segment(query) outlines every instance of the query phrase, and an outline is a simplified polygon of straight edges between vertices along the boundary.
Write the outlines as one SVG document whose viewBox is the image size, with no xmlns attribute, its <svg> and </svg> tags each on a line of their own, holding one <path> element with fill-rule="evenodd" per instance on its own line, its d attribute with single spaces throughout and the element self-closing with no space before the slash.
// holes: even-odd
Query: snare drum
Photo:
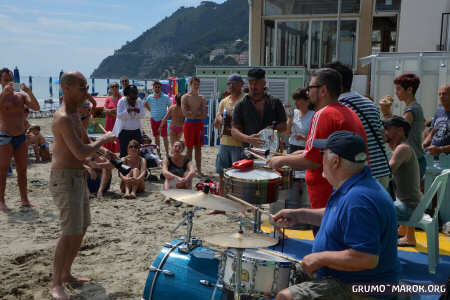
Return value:
<svg viewBox="0 0 450 300">
<path fill-rule="evenodd" d="M 279 185 L 281 181 L 281 177 L 279 173 L 267 168 L 257 168 L 245 171 L 236 169 L 227 169 L 224 173 L 224 179 L 225 185 L 224 189 L 226 194 L 231 194 L 250 203 L 257 204 L 262 204 L 271 203 L 278 200 Z"/>
<path fill-rule="evenodd" d="M 182 240 L 175 240 L 163 247 L 150 268 L 143 295 L 141 300 L 197 299 L 195 300 L 219 300 L 222 296 L 222 289 L 216 288 L 220 259 L 215 250 L 202 247 L 198 247 L 187 253 L 179 251 L 178 247 L 182 244 Z"/>
<path fill-rule="evenodd" d="M 242 265 L 241 282 L 243 286 L 244 293 L 253 296 L 260 296 L 269 295 L 274 296 L 280 291 L 288 287 L 294 274 L 295 267 L 293 263 L 287 260 L 261 251 L 256 249 L 246 249 L 243 254 L 242 261 Z M 232 249 L 228 249 L 224 254 L 222 258 L 222 262 L 219 277 L 223 280 L 224 286 L 227 290 L 234 290 L 234 286 L 236 258 L 236 250 Z"/>
</svg>

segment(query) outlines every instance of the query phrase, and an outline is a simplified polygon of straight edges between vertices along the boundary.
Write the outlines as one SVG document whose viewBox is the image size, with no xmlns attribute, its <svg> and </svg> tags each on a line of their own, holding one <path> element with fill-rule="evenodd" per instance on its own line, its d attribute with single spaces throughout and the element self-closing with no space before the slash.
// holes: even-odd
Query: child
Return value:
<svg viewBox="0 0 450 300">
<path fill-rule="evenodd" d="M 171 105 L 168 110 L 166 114 L 161 121 L 160 130 L 162 130 L 163 126 L 168 119 L 171 118 L 170 129 L 170 143 L 172 147 L 176 141 L 180 140 L 183 133 L 184 117 L 181 107 L 181 94 L 177 94 L 175 97 L 176 104 Z"/>
<path fill-rule="evenodd" d="M 49 144 L 45 139 L 40 133 L 40 126 L 38 125 L 33 125 L 31 126 L 30 127 L 30 132 L 28 142 L 29 140 L 29 144 L 33 144 L 34 152 L 35 152 L 36 162 L 43 161 L 41 162 L 46 162 L 51 161 L 51 156 L 49 146 Z"/>
<path fill-rule="evenodd" d="M 122 158 L 123 163 L 133 168 L 127 176 L 120 174 L 120 178 L 122 179 L 120 187 L 122 192 L 124 193 L 124 198 L 129 199 L 136 199 L 136 193 L 143 192 L 145 191 L 145 187 L 146 165 L 146 161 L 143 157 L 139 156 L 139 142 L 135 140 L 131 140 L 128 145 L 128 155 Z"/>
<path fill-rule="evenodd" d="M 155 149 L 160 154 L 159 149 L 156 144 L 152 144 L 151 138 L 144 134 L 142 138 L 142 143 L 140 149 L 139 155 L 146 159 L 147 164 L 147 168 L 157 167 L 161 167 L 162 160 L 161 159 L 159 155 L 155 153 Z"/>
</svg>

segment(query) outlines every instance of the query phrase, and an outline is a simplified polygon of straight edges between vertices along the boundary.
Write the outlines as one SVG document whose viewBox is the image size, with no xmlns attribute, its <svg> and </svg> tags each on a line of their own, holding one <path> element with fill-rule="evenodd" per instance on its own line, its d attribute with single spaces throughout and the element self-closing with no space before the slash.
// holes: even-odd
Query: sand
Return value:
<svg viewBox="0 0 450 300">
<path fill-rule="evenodd" d="M 113 176 L 111 189 L 101 201 L 95 198 L 90 200 L 92 220 L 79 254 L 74 263 L 72 270 L 75 275 L 94 278 L 92 282 L 76 287 L 67 287 L 72 299 L 140 299 L 148 273 L 148 268 L 165 243 L 184 235 L 186 228 L 182 226 L 174 235 L 169 232 L 182 220 L 183 208 L 169 207 L 162 203 L 163 196 L 158 192 L 161 188 L 161 183 L 147 182 L 147 191 L 132 200 L 121 199 L 118 176 Z M 59 214 L 53 202 L 47 186 L 51 163 L 30 163 L 28 171 L 28 191 L 30 201 L 37 206 L 31 209 L 19 207 L 19 197 L 16 175 L 8 177 L 6 191 L 6 203 L 11 208 L 10 212 L 0 214 L 0 299 L 50 299 L 49 289 L 51 282 L 54 249 L 60 233 Z M 209 234 L 237 229 L 237 224 L 232 221 L 233 217 L 229 215 L 208 216 L 205 209 L 195 214 L 194 236 L 202 238 Z M 211 178 L 215 176 L 215 159 L 219 148 L 203 147 L 203 169 L 207 176 Z M 51 135 L 50 127 L 51 119 L 33 119 L 31 123 L 41 125 L 43 135 Z M 143 128 L 148 132 L 148 120 Z M 43 185 L 31 183 L 37 180 Z M 200 179 L 196 178 L 194 183 Z M 159 175 L 159 171 L 154 174 Z"/>
</svg>

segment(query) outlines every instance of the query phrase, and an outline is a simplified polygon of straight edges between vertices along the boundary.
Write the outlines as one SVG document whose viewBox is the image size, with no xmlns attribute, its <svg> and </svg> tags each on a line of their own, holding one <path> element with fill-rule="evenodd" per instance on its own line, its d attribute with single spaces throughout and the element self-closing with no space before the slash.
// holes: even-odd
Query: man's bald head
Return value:
<svg viewBox="0 0 450 300">
<path fill-rule="evenodd" d="M 62 76 L 60 82 L 62 88 L 72 86 L 79 86 L 81 82 L 86 81 L 86 80 L 83 74 L 77 71 L 66 71 Z"/>
<path fill-rule="evenodd" d="M 448 84 L 441 86 L 439 89 L 439 98 L 442 105 L 446 111 L 450 111 L 450 84 Z"/>
</svg>

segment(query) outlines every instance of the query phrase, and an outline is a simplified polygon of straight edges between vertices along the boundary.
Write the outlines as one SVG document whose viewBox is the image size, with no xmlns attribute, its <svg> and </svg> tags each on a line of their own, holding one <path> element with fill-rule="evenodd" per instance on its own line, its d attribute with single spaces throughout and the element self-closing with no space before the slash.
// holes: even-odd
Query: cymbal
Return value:
<svg viewBox="0 0 450 300">
<path fill-rule="evenodd" d="M 204 238 L 205 241 L 214 245 L 222 247 L 233 248 L 259 248 L 272 246 L 278 243 L 276 239 L 262 234 L 252 233 L 219 233 L 217 234 L 211 235 Z"/>
<path fill-rule="evenodd" d="M 197 191 L 182 189 L 171 189 L 167 190 L 161 190 L 160 192 L 164 195 L 170 198 L 184 203 L 190 205 L 201 207 L 208 209 L 225 211 L 238 212 L 245 210 L 246 206 L 232 200 L 219 196 L 212 194 L 207 194 L 202 191 Z"/>
</svg>

